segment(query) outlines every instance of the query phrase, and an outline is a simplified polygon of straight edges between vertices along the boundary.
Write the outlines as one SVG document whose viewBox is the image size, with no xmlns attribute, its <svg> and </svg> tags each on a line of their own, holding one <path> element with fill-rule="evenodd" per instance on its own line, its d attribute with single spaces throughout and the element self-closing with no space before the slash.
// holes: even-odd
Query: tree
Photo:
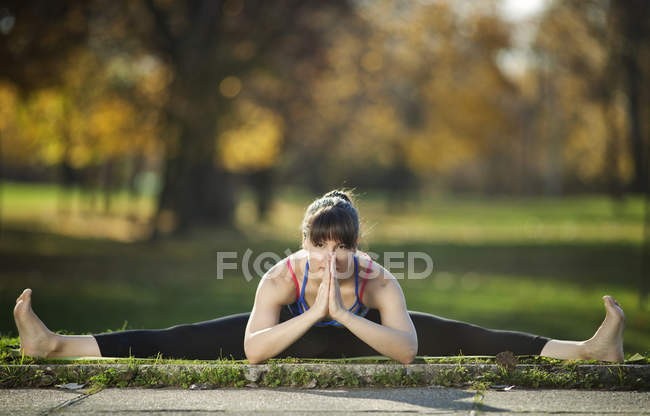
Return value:
<svg viewBox="0 0 650 416">
<path fill-rule="evenodd" d="M 7 7 L 17 25 L 5 39 L 7 48 L 1 52 L 8 63 L 0 75 L 29 88 L 38 88 L 47 80 L 50 85 L 61 82 L 62 67 L 68 64 L 67 51 L 82 47 L 90 48 L 106 59 L 117 56 L 132 60 L 138 57 L 151 55 L 170 72 L 170 80 L 160 101 L 165 158 L 162 168 L 162 187 L 158 203 L 154 236 L 158 234 L 160 219 L 180 232 L 196 224 L 232 224 L 235 193 L 231 172 L 224 168 L 217 144 L 220 129 L 219 120 L 232 112 L 232 100 L 248 87 L 241 82 L 258 69 L 276 71 L 272 66 L 279 61 L 290 62 L 296 59 L 308 60 L 321 52 L 323 28 L 313 24 L 313 19 L 322 9 L 345 14 L 351 9 L 347 1 L 328 2 L 287 0 L 280 3 L 250 0 L 171 2 L 148 0 L 127 3 L 98 0 L 87 2 L 68 2 L 64 6 L 54 7 L 43 1 L 36 0 L 31 2 L 14 2 Z M 38 71 L 22 73 L 22 68 L 33 67 Z M 259 166 L 258 172 L 268 172 L 268 166 Z M 54 71 L 55 75 L 47 77 L 47 70 Z M 52 63 L 46 69 L 41 62 Z"/>
</svg>

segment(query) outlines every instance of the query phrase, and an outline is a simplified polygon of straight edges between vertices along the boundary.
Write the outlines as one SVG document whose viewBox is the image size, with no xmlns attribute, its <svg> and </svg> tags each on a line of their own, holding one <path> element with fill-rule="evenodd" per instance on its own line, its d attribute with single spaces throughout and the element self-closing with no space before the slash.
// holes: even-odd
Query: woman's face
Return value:
<svg viewBox="0 0 650 416">
<path fill-rule="evenodd" d="M 333 254 L 336 258 L 336 267 L 339 274 L 343 272 L 350 271 L 350 264 L 354 273 L 354 266 L 352 257 L 355 251 L 354 249 L 347 249 L 344 244 L 331 240 L 320 242 L 314 245 L 307 237 L 303 241 L 303 247 L 308 253 L 309 268 L 311 272 L 318 273 L 322 273 L 326 271 L 328 261 Z M 338 277 L 345 277 L 346 275 L 340 276 Z"/>
</svg>

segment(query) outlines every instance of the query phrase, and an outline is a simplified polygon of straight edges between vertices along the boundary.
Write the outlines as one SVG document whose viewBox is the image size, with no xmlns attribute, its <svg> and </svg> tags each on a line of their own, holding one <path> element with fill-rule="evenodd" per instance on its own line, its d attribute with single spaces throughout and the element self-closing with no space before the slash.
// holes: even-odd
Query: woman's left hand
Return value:
<svg viewBox="0 0 650 416">
<path fill-rule="evenodd" d="M 336 256 L 330 255 L 329 263 L 329 267 L 331 279 L 330 285 L 329 296 L 329 314 L 333 319 L 338 321 L 341 316 L 347 312 L 342 300 L 340 289 L 338 282 L 336 267 Z"/>
</svg>

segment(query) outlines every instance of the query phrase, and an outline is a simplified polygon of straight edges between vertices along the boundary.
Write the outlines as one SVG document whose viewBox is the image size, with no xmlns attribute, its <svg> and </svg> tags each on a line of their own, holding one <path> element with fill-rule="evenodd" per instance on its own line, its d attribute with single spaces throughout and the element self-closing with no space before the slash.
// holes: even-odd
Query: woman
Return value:
<svg viewBox="0 0 650 416">
<path fill-rule="evenodd" d="M 623 362 L 623 332 L 625 324 L 624 312 L 618 303 L 609 296 L 603 296 L 607 316 L 592 338 L 585 341 L 562 341 L 517 331 L 493 330 L 420 312 L 408 311 L 400 285 L 390 272 L 357 249 L 359 238 L 359 217 L 348 193 L 335 190 L 314 201 L 308 208 L 302 224 L 302 249 L 274 265 L 263 277 L 258 285 L 252 312 L 231 315 L 208 321 L 156 330 L 130 330 L 80 336 L 58 335 L 49 330 L 31 309 L 31 289 L 25 289 L 17 300 L 14 315 L 21 342 L 21 351 L 30 356 L 41 357 L 77 356 L 118 357 L 122 356 L 151 357 L 160 353 L 165 357 L 193 359 L 246 358 L 252 363 L 258 363 L 272 357 L 319 357 L 324 358 L 384 355 L 402 363 L 412 362 L 416 354 L 430 356 L 457 355 L 493 355 L 508 350 L 517 355 L 539 355 L 562 359 L 592 359 L 617 362 Z"/>
</svg>

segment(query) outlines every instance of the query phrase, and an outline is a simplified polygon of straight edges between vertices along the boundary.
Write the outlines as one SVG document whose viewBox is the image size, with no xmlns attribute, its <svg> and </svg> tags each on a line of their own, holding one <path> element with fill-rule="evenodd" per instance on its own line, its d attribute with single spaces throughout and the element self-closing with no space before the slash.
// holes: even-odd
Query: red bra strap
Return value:
<svg viewBox="0 0 650 416">
<path fill-rule="evenodd" d="M 294 272 L 291 265 L 290 260 L 291 259 L 287 258 L 287 262 L 289 269 L 291 273 L 296 286 L 297 297 L 296 299 L 297 301 L 300 297 L 300 292 L 298 282 L 297 280 Z"/>
<path fill-rule="evenodd" d="M 363 303 L 363 299 L 362 298 L 364 289 L 367 282 L 368 276 L 370 273 L 371 268 L 372 264 L 372 258 L 370 258 L 370 261 L 368 266 L 366 270 L 366 276 L 364 276 L 362 284 L 360 291 L 359 299 L 361 303 Z"/>
</svg>

